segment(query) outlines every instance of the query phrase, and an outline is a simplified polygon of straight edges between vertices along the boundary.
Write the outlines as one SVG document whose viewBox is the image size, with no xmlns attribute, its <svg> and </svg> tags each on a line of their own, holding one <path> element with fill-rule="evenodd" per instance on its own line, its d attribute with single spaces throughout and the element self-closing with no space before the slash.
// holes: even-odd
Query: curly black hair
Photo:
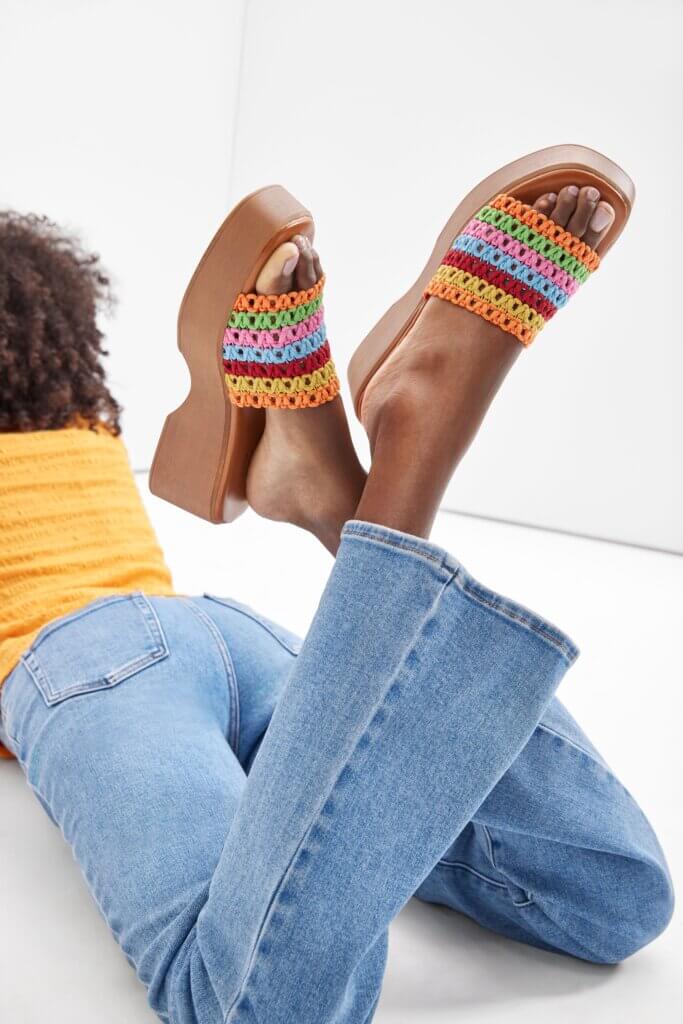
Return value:
<svg viewBox="0 0 683 1024">
<path fill-rule="evenodd" d="M 45 217 L 0 210 L 0 433 L 59 429 L 77 422 L 94 428 L 103 423 L 115 434 L 120 433 L 120 408 L 106 385 L 102 357 L 107 355 L 97 323 L 98 310 L 111 303 L 110 281 L 100 265 L 99 256 L 85 252 L 76 238 L 70 236 Z"/>
</svg>

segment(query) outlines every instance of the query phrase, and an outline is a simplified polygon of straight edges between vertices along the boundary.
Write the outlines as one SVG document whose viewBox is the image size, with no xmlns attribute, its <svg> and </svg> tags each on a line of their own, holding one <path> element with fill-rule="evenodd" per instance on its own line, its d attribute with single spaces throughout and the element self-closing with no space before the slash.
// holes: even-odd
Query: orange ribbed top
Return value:
<svg viewBox="0 0 683 1024">
<path fill-rule="evenodd" d="M 122 441 L 104 429 L 71 428 L 25 433 L 0 433 L 0 685 L 43 626 L 63 615 L 72 612 L 100 597 L 139 590 L 151 595 L 173 594 L 171 577 L 138 492 Z"/>
</svg>

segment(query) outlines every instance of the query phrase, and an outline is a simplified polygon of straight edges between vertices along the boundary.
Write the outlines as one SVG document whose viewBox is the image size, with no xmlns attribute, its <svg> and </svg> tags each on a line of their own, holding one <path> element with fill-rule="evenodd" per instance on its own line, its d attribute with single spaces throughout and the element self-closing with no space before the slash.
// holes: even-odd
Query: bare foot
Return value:
<svg viewBox="0 0 683 1024">
<path fill-rule="evenodd" d="M 431 298 L 406 336 L 368 386 L 360 412 L 373 450 L 373 468 L 355 516 L 375 522 L 421 536 L 428 536 L 441 497 L 455 469 L 468 448 L 505 376 L 523 348 L 516 338 L 471 312 L 436 298 Z M 601 242 L 615 218 L 613 208 L 600 199 L 598 189 L 567 184 L 558 194 L 541 195 L 533 206 L 598 250 Z"/>
<path fill-rule="evenodd" d="M 251 462 L 247 480 L 247 498 L 253 509 L 263 517 L 296 525 L 314 534 L 332 553 L 336 552 L 343 523 L 353 516 L 366 480 L 366 474 L 356 456 L 341 398 L 337 396 L 333 401 L 308 409 L 266 409 L 266 428 Z M 293 240 L 280 246 L 267 261 L 258 277 L 255 290 L 260 294 L 277 294 L 313 287 L 322 275 L 320 260 L 308 239 L 297 235 Z"/>
</svg>

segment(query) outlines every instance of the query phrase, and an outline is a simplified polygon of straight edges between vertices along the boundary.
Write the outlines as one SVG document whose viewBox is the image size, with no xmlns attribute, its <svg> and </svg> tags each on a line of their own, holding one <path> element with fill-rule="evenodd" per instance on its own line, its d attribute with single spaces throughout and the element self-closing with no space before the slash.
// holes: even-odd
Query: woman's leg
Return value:
<svg viewBox="0 0 683 1024">
<path fill-rule="evenodd" d="M 415 894 L 421 899 L 450 906 L 510 938 L 603 964 L 621 961 L 655 938 L 667 925 L 673 909 L 672 884 L 662 850 L 644 814 L 560 702 L 554 699 L 525 747 Z"/>
<path fill-rule="evenodd" d="M 508 934 L 594 960 L 622 959 L 661 932 L 670 915 L 673 895 L 662 852 L 643 814 L 608 769 L 597 770 L 591 755 L 565 738 L 566 732 L 581 732 L 559 705 L 554 705 L 549 718 L 561 717 L 563 729 L 558 736 L 542 725 L 471 824 L 455 841 L 447 861 L 434 871 L 421 893 L 455 905 L 468 884 L 476 890 L 480 904 L 470 901 L 468 913 Z M 431 324 L 430 303 L 381 376 L 374 393 L 367 395 L 364 415 L 373 447 L 373 465 L 356 516 L 422 535 L 428 533 L 437 502 L 453 470 L 475 434 L 492 399 L 520 350 L 519 344 L 497 328 L 460 309 L 450 310 L 451 326 L 445 331 L 442 316 Z M 596 246 L 614 217 L 591 189 L 564 188 L 558 196 L 541 197 L 535 206 Z M 496 843 L 507 852 L 506 861 L 534 864 L 536 875 L 501 875 L 491 871 Z M 306 437 L 306 416 L 280 416 L 303 455 L 316 442 L 314 430 Z M 464 857 L 465 849 L 478 855 L 484 875 L 477 891 L 476 870 Z M 501 816 L 495 827 L 478 818 L 495 803 Z M 341 514 L 331 518 L 326 532 L 309 526 L 327 545 Z M 535 805 L 538 816 L 532 829 L 523 814 Z M 500 902 L 504 899 L 512 905 L 507 918 Z M 538 855 L 533 863 L 529 844 Z M 278 435 L 271 421 L 271 437 Z"/>
<path fill-rule="evenodd" d="M 196 984 L 211 984 L 229 1021 L 365 1021 L 378 995 L 386 927 L 434 865 L 526 742 L 574 653 L 573 645 L 549 625 L 476 584 L 457 563 L 431 544 L 378 526 L 352 522 L 346 527 L 335 566 L 318 611 L 256 758 L 212 884 L 209 900 L 197 923 L 197 944 L 178 967 L 173 990 L 190 1005 L 201 993 Z"/>
<path fill-rule="evenodd" d="M 238 759 L 252 754 L 235 721 L 239 680 L 212 604 L 178 599 L 112 599 L 86 609 L 41 639 L 2 690 L 3 721 L 36 794 L 68 839 L 110 927 L 146 985 L 156 1013 L 176 1024 L 253 1020 L 366 1024 L 376 1004 L 384 966 L 387 928 L 526 743 L 575 652 L 570 642 L 544 621 L 476 584 L 446 553 L 424 541 L 370 524 L 352 523 L 345 530 L 337 561 L 307 639 L 297 659 L 277 642 L 277 663 L 290 675 L 247 778 Z"/>
<path fill-rule="evenodd" d="M 207 902 L 209 887 L 246 781 L 246 772 L 293 664 L 299 640 L 240 604 L 212 599 L 146 599 L 139 595 L 99 602 L 59 622 L 40 639 L 0 689 L 0 719 L 36 796 L 71 846 L 97 904 L 124 953 L 149 991 L 149 1002 L 163 1019 L 191 1020 L 174 1016 L 167 995 L 168 976 L 183 948 L 194 943 L 196 919 Z M 208 996 L 195 1017 L 204 1024 L 222 1021 L 220 1010 Z"/>
<path fill-rule="evenodd" d="M 369 521 L 347 524 L 330 581 L 300 656 L 262 744 L 214 878 L 209 902 L 198 923 L 198 945 L 182 968 L 186 982 L 178 988 L 191 1001 L 193 978 L 209 976 L 229 1021 L 365 1021 L 375 1005 L 381 969 L 380 947 L 389 921 L 468 822 L 534 732 L 560 675 L 575 654 L 571 644 L 551 627 L 475 583 L 442 552 L 417 538 L 428 531 L 443 486 L 472 436 L 513 358 L 490 326 L 465 324 L 454 310 L 452 335 L 432 339 L 435 358 L 420 358 L 430 343 L 427 319 L 421 337 L 406 339 L 400 387 L 383 390 L 376 406 L 372 467 L 356 513 Z M 306 411 L 286 420 L 303 453 L 316 454 L 317 436 Z M 432 416 L 421 381 L 433 386 L 436 373 L 448 381 L 447 416 Z M 238 906 L 242 925 L 234 934 L 233 960 L 226 970 L 222 905 Z M 403 402 L 405 382 L 421 384 L 418 402 L 412 389 Z M 250 474 L 250 498 L 256 507 L 258 480 Z M 328 535 L 308 524 L 330 548 Z"/>
<path fill-rule="evenodd" d="M 526 746 L 487 798 L 416 893 L 419 898 L 453 907 L 508 937 L 598 962 L 614 962 L 624 959 L 655 938 L 666 927 L 672 911 L 673 893 L 665 858 L 647 819 L 562 704 L 554 698 Z M 258 631 L 266 628 L 292 654 L 300 649 L 301 641 L 275 624 L 269 623 L 236 602 L 216 598 L 202 602 L 227 642 L 240 686 L 241 748 L 252 761 L 255 738 L 262 736 L 284 686 L 285 673 L 272 671 L 272 659 L 259 656 Z"/>
</svg>

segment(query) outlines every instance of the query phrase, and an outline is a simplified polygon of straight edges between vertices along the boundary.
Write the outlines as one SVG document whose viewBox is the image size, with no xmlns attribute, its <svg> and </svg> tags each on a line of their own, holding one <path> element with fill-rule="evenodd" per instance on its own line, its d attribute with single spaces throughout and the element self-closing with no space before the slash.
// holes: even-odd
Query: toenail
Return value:
<svg viewBox="0 0 683 1024">
<path fill-rule="evenodd" d="M 576 196 L 579 194 L 579 188 L 574 185 L 570 185 L 572 186 L 568 186 L 567 190 L 571 195 Z"/>
<path fill-rule="evenodd" d="M 588 199 L 592 201 L 598 201 L 600 194 L 596 188 L 592 187 L 588 188 L 586 194 Z"/>
<path fill-rule="evenodd" d="M 283 266 L 282 271 L 283 275 L 288 275 L 293 272 L 297 264 L 298 260 L 298 256 L 293 256 L 287 260 Z"/>
<path fill-rule="evenodd" d="M 592 215 L 589 226 L 593 231 L 602 231 L 610 224 L 613 218 L 611 212 L 605 207 L 599 206 Z"/>
</svg>

